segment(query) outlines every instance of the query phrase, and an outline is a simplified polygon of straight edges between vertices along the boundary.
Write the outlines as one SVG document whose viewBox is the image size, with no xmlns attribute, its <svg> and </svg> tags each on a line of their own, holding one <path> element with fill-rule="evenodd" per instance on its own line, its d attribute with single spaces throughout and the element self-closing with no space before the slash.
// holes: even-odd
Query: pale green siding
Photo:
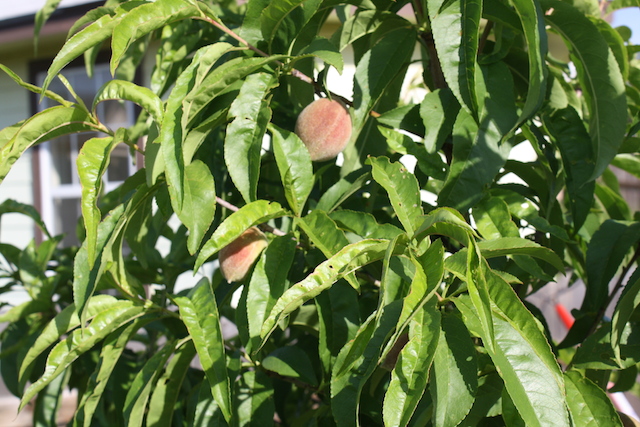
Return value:
<svg viewBox="0 0 640 427">
<path fill-rule="evenodd" d="M 0 72 L 0 129 L 26 119 L 30 115 L 29 94 L 26 90 L 19 86 L 3 72 Z M 10 198 L 23 203 L 33 204 L 33 178 L 30 152 L 26 152 L 13 166 L 11 171 L 0 186 L 0 202 Z M 34 231 L 33 222 L 25 216 L 17 214 L 8 214 L 3 216 L 0 228 L 0 241 L 22 247 L 29 243 L 34 237 Z M 28 79 L 28 60 L 24 58 L 14 58 L 10 59 L 2 58 L 2 63 L 10 68 L 24 79 Z"/>
</svg>

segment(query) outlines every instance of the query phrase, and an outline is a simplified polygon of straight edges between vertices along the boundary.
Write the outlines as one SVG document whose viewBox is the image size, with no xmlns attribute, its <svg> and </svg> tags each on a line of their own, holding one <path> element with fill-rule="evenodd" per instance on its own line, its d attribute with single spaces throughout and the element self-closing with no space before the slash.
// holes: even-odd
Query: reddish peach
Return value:
<svg viewBox="0 0 640 427">
<path fill-rule="evenodd" d="M 350 115 L 344 105 L 340 101 L 321 98 L 313 102 L 304 108 L 298 117 L 295 128 L 295 132 L 303 142 L 309 151 L 312 161 L 326 161 L 334 158 L 345 148 L 351 137 L 352 127 Z"/>
<path fill-rule="evenodd" d="M 266 247 L 268 242 L 266 236 L 256 227 L 251 227 L 244 232 L 235 240 L 220 250 L 218 257 L 221 271 L 227 282 L 233 282 L 240 281 L 244 279 L 264 248 Z"/>
</svg>

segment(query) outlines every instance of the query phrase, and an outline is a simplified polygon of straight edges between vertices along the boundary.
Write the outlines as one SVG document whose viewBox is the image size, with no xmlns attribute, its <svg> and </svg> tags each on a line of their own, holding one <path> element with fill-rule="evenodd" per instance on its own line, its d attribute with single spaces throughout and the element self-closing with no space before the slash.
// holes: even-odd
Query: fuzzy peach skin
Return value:
<svg viewBox="0 0 640 427">
<path fill-rule="evenodd" d="M 295 128 L 295 132 L 303 142 L 309 151 L 312 161 L 326 161 L 334 158 L 345 148 L 351 137 L 352 125 L 349 113 L 340 101 L 322 98 L 314 101 L 304 108 L 298 117 Z"/>
<path fill-rule="evenodd" d="M 228 283 L 240 281 L 244 279 L 264 248 L 266 247 L 268 242 L 266 236 L 256 227 L 251 227 L 244 232 L 235 240 L 220 250 L 218 257 L 221 271 Z"/>
</svg>

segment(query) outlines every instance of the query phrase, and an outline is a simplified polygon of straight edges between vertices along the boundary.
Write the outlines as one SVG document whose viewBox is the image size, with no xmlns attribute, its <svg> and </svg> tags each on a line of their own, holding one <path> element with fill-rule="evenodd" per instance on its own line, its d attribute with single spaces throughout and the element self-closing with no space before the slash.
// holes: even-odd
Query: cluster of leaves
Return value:
<svg viewBox="0 0 640 427">
<path fill-rule="evenodd" d="M 186 425 L 190 426 L 303 425 L 505 425 L 509 426 L 622 425 L 606 393 L 608 381 L 616 379 L 616 391 L 636 388 L 639 337 L 640 270 L 635 270 L 640 227 L 622 196 L 611 165 L 640 176 L 640 68 L 626 28 L 612 29 L 593 2 L 549 0 L 351 0 L 251 0 L 239 6 L 235 1 L 159 0 L 154 2 L 109 0 L 77 21 L 39 88 L 2 67 L 19 85 L 59 103 L 0 132 L 0 180 L 27 148 L 67 133 L 96 131 L 106 135 L 85 141 L 76 164 L 82 186 L 81 247 L 57 248 L 61 236 L 50 236 L 34 209 L 7 200 L 0 213 L 26 213 L 43 229 L 45 241 L 22 249 L 2 244 L 7 287 L 24 286 L 32 300 L 5 311 L 0 368 L 5 382 L 26 407 L 34 398 L 38 425 L 54 425 L 62 389 L 78 389 L 78 406 L 72 425 Z M 348 101 L 354 134 L 340 161 L 314 164 L 293 130 L 296 114 L 318 94 L 333 96 L 323 85 L 329 68 L 343 71 L 345 48 L 354 56 L 353 98 Z M 217 271 L 176 292 L 177 279 L 215 261 L 217 252 L 252 225 L 268 231 L 269 243 L 244 283 L 226 283 Z M 559 273 L 586 284 L 584 301 L 564 342 L 552 343 L 544 316 L 524 299 L 552 282 Z M 83 55 L 89 71 L 104 42 L 110 42 L 112 80 L 102 87 L 90 107 L 73 93 L 69 101 L 47 87 L 71 61 Z M 112 193 L 102 195 L 101 180 L 117 143 L 144 154 L 144 166 Z M 141 108 L 136 124 L 128 128 L 110 129 L 95 114 L 98 103 L 113 99 L 136 102 Z M 421 64 L 426 97 L 416 104 L 401 104 L 401 90 L 412 61 Z M 156 55 L 148 88 L 132 80 L 145 55 Z M 508 159 L 512 149 L 523 143 L 537 154 L 531 163 Z M 60 2 L 50 0 L 38 16 L 37 30 Z M 335 15 L 338 27 L 326 38 L 319 31 Z M 610 321 L 603 314 L 625 284 Z M 637 2 L 616 0 L 609 8 L 639 6 Z M 221 321 L 235 324 L 238 333 L 225 333 Z M 501 179 L 509 173 L 520 178 L 517 184 Z M 167 238 L 171 248 L 161 252 L 159 242 Z M 413 158 L 415 171 L 399 161 Z"/>
</svg>

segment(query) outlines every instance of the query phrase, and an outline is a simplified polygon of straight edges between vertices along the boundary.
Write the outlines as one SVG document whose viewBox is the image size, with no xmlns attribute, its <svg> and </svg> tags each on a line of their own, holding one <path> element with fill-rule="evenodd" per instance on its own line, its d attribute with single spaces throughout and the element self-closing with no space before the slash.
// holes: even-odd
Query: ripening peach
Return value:
<svg viewBox="0 0 640 427">
<path fill-rule="evenodd" d="M 236 239 L 220 250 L 218 257 L 221 271 L 227 282 L 234 282 L 243 280 L 268 243 L 266 236 L 256 227 L 251 227 L 245 231 Z"/>
<path fill-rule="evenodd" d="M 309 151 L 312 161 L 326 161 L 334 158 L 345 148 L 351 137 L 352 127 L 350 115 L 344 105 L 340 101 L 322 98 L 314 101 L 303 109 L 298 117 L 295 128 L 295 132 L 303 142 Z"/>
</svg>

